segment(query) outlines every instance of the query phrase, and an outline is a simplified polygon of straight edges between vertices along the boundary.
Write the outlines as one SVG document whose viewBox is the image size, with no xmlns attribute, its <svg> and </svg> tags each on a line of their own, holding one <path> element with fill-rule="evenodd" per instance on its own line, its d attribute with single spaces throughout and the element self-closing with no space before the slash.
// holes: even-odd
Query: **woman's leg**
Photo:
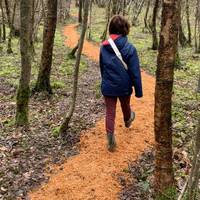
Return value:
<svg viewBox="0 0 200 200">
<path fill-rule="evenodd" d="M 131 111 L 130 102 L 131 96 L 126 96 L 122 97 L 119 97 L 120 101 L 123 114 L 124 118 L 124 120 L 125 122 L 129 120 L 131 116 Z"/>
<path fill-rule="evenodd" d="M 128 128 L 130 127 L 135 118 L 135 114 L 132 110 L 131 112 L 130 102 L 131 96 L 127 96 L 123 97 L 119 97 L 121 104 L 122 111 L 124 116 L 125 127 Z"/>
<path fill-rule="evenodd" d="M 106 113 L 106 130 L 107 134 L 113 134 L 114 132 L 115 123 L 116 109 L 117 97 L 109 97 L 105 96 L 104 99 L 105 97 Z"/>
<path fill-rule="evenodd" d="M 115 150 L 116 144 L 114 132 L 115 124 L 116 109 L 117 97 L 105 97 L 106 111 L 106 130 L 107 134 L 108 146 L 107 146 L 109 151 L 112 152 Z"/>
</svg>

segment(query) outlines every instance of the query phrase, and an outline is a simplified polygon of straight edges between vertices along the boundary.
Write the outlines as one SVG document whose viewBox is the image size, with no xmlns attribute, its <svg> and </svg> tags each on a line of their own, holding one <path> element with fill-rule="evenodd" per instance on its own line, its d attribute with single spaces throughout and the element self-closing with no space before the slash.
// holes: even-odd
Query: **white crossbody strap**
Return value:
<svg viewBox="0 0 200 200">
<path fill-rule="evenodd" d="M 109 38 L 108 41 L 114 51 L 116 55 L 122 63 L 125 69 L 128 70 L 128 66 L 127 65 L 124 61 L 120 52 L 113 40 L 112 38 Z"/>
</svg>

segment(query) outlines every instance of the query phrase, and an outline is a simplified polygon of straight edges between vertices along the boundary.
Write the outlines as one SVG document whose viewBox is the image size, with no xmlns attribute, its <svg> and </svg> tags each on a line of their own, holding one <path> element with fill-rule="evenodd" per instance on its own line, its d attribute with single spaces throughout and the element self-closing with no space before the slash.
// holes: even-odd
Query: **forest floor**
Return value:
<svg viewBox="0 0 200 200">
<path fill-rule="evenodd" d="M 144 90 L 144 98 L 138 100 L 132 97 L 131 104 L 132 108 L 136 113 L 136 119 L 133 125 L 130 129 L 125 129 L 123 122 L 123 117 L 119 105 L 117 109 L 116 132 L 118 147 L 115 153 L 109 153 L 106 148 L 106 140 L 104 118 L 96 123 L 95 127 L 81 133 L 80 148 L 80 154 L 77 155 L 70 158 L 60 167 L 56 167 L 55 174 L 51 176 L 49 182 L 30 194 L 30 198 L 33 200 L 77 200 L 102 199 L 113 200 L 118 199 L 121 188 L 118 179 L 119 175 L 125 173 L 129 162 L 135 160 L 148 148 L 153 144 L 153 120 L 154 98 L 154 78 L 142 71 Z M 79 34 L 77 32 L 75 24 L 65 26 L 64 33 L 67 36 L 66 45 L 71 48 L 75 46 L 79 38 Z M 99 54 L 99 46 L 93 44 L 87 41 L 85 41 L 83 52 L 86 56 L 98 62 Z"/>
<path fill-rule="evenodd" d="M 69 107 L 72 82 L 73 67 L 76 59 L 69 59 L 67 55 L 69 50 L 64 44 L 64 39 L 58 26 L 55 38 L 55 45 L 54 50 L 51 83 L 53 90 L 53 96 L 48 96 L 45 94 L 36 94 L 31 97 L 29 106 L 30 110 L 30 130 L 15 127 L 15 98 L 20 72 L 20 55 L 18 38 L 14 38 L 12 42 L 13 54 L 6 54 L 6 44 L 0 44 L 2 48 L 0 52 L 0 144 L 0 200 L 13 200 L 19 197 L 26 199 L 27 193 L 30 189 L 39 185 L 47 180 L 52 171 L 48 164 L 60 164 L 69 157 L 78 154 L 79 150 L 76 144 L 79 140 L 81 131 L 93 127 L 95 123 L 103 114 L 104 110 L 103 101 L 99 97 L 99 93 L 96 81 L 100 79 L 99 69 L 97 64 L 83 56 L 80 66 L 80 75 L 79 84 L 80 92 L 78 93 L 77 106 L 68 133 L 68 137 L 64 138 L 59 137 L 58 132 L 61 123 Z M 34 44 L 36 52 L 32 67 L 31 88 L 33 88 L 37 77 L 38 69 L 42 47 L 41 40 Z M 42 28 L 37 38 L 42 38 Z"/>
</svg>

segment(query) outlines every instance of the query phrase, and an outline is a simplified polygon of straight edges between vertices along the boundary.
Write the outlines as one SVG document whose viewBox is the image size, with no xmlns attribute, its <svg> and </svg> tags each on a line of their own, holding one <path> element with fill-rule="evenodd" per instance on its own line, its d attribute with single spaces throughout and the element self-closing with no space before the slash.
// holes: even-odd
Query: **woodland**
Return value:
<svg viewBox="0 0 200 200">
<path fill-rule="evenodd" d="M 0 0 L 0 200 L 99 200 L 200 200 L 200 0 Z M 138 100 L 133 96 L 131 100 L 131 107 L 136 111 L 136 119 L 130 129 L 124 128 L 121 109 L 117 106 L 116 133 L 119 145 L 116 152 L 111 153 L 106 150 L 105 127 L 105 106 L 103 97 L 100 90 L 101 80 L 99 65 L 99 53 L 102 42 L 108 38 L 108 30 L 110 19 L 115 15 L 122 15 L 131 23 L 131 30 L 128 39 L 137 49 L 141 67 L 144 91 L 144 97 Z"/>
</svg>

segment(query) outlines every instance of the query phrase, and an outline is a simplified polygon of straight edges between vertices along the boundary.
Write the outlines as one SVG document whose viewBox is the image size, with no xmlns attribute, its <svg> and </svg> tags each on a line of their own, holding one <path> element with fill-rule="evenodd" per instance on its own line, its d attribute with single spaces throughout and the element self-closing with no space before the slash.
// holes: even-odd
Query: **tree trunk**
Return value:
<svg viewBox="0 0 200 200">
<path fill-rule="evenodd" d="M 52 94 L 52 89 L 50 83 L 50 79 L 52 63 L 53 52 L 54 40 L 56 28 L 57 18 L 57 0 L 48 0 L 47 3 L 47 15 L 45 20 L 43 36 L 43 47 L 41 59 L 41 63 L 40 67 L 37 82 L 34 91 L 39 92 L 46 91 L 50 94 Z"/>
<path fill-rule="evenodd" d="M 0 43 L 4 42 L 3 41 L 3 37 L 2 34 L 3 36 L 2 32 L 3 22 L 2 16 L 0 22 L 1 22 L 0 25 Z M 2 2 L 2 1 L 3 0 L 0 0 L 0 6 Z M 0 9 L 2 13 L 1 6 L 0 8 Z M 1 47 L 0 50 L 1 52 Z"/>
<path fill-rule="evenodd" d="M 17 99 L 16 120 L 16 125 L 19 126 L 28 125 L 28 109 L 30 90 L 30 86 L 29 88 L 31 73 L 31 62 L 30 41 L 30 29 L 31 31 L 30 25 L 31 19 L 32 1 L 34 0 L 20 0 L 20 21 L 21 27 L 20 42 L 21 62 L 21 74 L 19 83 L 19 87 L 17 93 Z"/>
<path fill-rule="evenodd" d="M 66 11 L 65 20 L 70 17 L 71 3 L 72 3 L 71 0 L 67 0 L 67 7 Z"/>
<path fill-rule="evenodd" d="M 91 40 L 92 35 L 91 37 L 92 31 L 92 7 L 93 1 L 92 0 L 90 1 L 89 10 L 89 23 L 88 30 L 89 28 L 88 33 L 88 39 Z"/>
<path fill-rule="evenodd" d="M 6 25 L 5 20 L 5 16 L 3 7 L 2 2 L 2 0 L 0 2 L 0 7 L 2 15 L 2 28 L 3 30 L 2 41 L 6 41 L 6 28 L 5 23 Z"/>
<path fill-rule="evenodd" d="M 60 133 L 63 137 L 66 134 L 69 124 L 70 121 L 73 115 L 73 114 L 75 107 L 76 99 L 77 95 L 78 83 L 79 67 L 80 63 L 81 55 L 83 47 L 85 35 L 86 34 L 88 18 L 88 12 L 89 8 L 90 0 L 86 0 L 88 1 L 85 1 L 84 10 L 84 15 L 82 27 L 81 36 L 79 42 L 78 52 L 77 55 L 74 72 L 73 86 L 73 90 L 72 92 L 70 108 L 68 113 L 62 125 L 61 124 Z"/>
<path fill-rule="evenodd" d="M 0 23 L 0 42 L 1 44 L 3 40 L 2 39 L 2 23 Z M 2 49 L 0 45 L 0 47 L 0 52 Z"/>
<path fill-rule="evenodd" d="M 190 17 L 190 11 L 189 2 L 190 1 L 186 0 L 186 13 L 187 21 L 188 35 L 188 44 L 191 45 L 192 41 L 191 36 L 191 32 Z"/>
<path fill-rule="evenodd" d="M 179 23 L 179 40 L 180 44 L 182 47 L 186 47 L 187 45 L 187 39 L 183 31 L 182 24 L 181 20 Z"/>
<path fill-rule="evenodd" d="M 70 59 L 71 58 L 72 59 L 76 57 L 75 55 L 78 49 L 79 45 L 79 40 L 77 44 L 75 47 L 74 47 L 68 55 Z"/>
<path fill-rule="evenodd" d="M 149 29 L 147 19 L 148 19 L 148 15 L 150 7 L 151 0 L 148 0 L 147 5 L 147 6 L 144 19 L 144 25 L 146 26 L 143 28 L 148 30 Z"/>
<path fill-rule="evenodd" d="M 127 15 L 129 15 L 131 10 L 132 4 L 133 6 L 134 1 L 130 1 L 128 6 L 127 7 Z"/>
<path fill-rule="evenodd" d="M 103 42 L 106 38 L 108 30 L 109 23 L 111 16 L 111 4 L 112 0 L 109 0 L 106 14 L 107 21 L 105 29 L 102 36 L 101 37 L 101 38 Z"/>
<path fill-rule="evenodd" d="M 145 0 L 141 0 L 139 5 L 138 0 L 135 4 L 135 8 L 134 6 L 133 13 L 132 24 L 133 26 L 137 25 L 138 18 L 141 13 Z"/>
<path fill-rule="evenodd" d="M 158 12 L 159 3 L 159 0 L 155 0 L 155 3 L 153 11 L 152 26 L 152 40 L 153 38 L 152 50 L 157 50 L 158 48 L 158 44 L 157 31 L 157 27 L 156 29 L 157 23 L 156 24 Z"/>
<path fill-rule="evenodd" d="M 117 13 L 117 6 L 118 0 L 112 0 L 112 5 L 113 3 L 112 8 L 112 15 L 116 15 Z"/>
<path fill-rule="evenodd" d="M 79 9 L 78 22 L 81 23 L 82 23 L 82 12 L 83 8 L 82 10 L 83 6 L 83 0 L 79 0 Z"/>
<path fill-rule="evenodd" d="M 200 117 L 199 115 L 197 127 L 197 132 L 195 140 L 194 139 L 195 145 L 194 156 L 192 166 L 191 172 L 189 180 L 188 189 L 188 199 L 191 200 L 195 200 L 197 199 L 196 196 L 198 188 L 199 179 L 200 175 Z M 200 94 L 200 78 L 199 76 L 199 80 L 197 92 Z M 198 99 L 197 100 L 198 102 Z M 197 109 L 198 111 L 198 108 Z"/>
<path fill-rule="evenodd" d="M 3 1 L 5 2 L 5 6 L 7 18 L 8 24 L 11 29 L 11 19 L 10 12 L 10 8 L 8 0 Z"/>
<path fill-rule="evenodd" d="M 4 0 L 5 4 L 6 13 L 7 17 L 8 24 L 10 29 L 12 29 L 12 34 L 16 36 L 19 36 L 19 31 L 15 29 L 14 24 L 13 22 L 12 24 L 12 21 L 10 9 L 10 5 L 8 0 Z"/>
<path fill-rule="evenodd" d="M 33 59 L 34 57 L 35 52 L 34 43 L 34 37 L 33 39 L 34 35 L 34 31 L 35 25 L 34 27 L 35 23 L 35 14 L 37 7 L 39 3 L 39 0 L 37 0 L 37 2 L 34 1 L 36 0 L 33 0 L 32 5 L 33 10 L 32 8 L 31 19 L 31 34 L 30 38 L 31 50 L 31 54 Z"/>
<path fill-rule="evenodd" d="M 38 16 L 35 21 L 33 31 L 32 36 L 33 44 L 37 39 L 37 35 L 40 24 L 43 18 L 45 18 L 44 4 L 43 0 L 42 0 L 39 5 L 39 11 Z"/>
<path fill-rule="evenodd" d="M 75 5 L 77 8 L 79 5 L 79 0 L 76 0 Z"/>
<path fill-rule="evenodd" d="M 124 17 L 126 14 L 126 0 L 123 0 L 123 13 L 122 13 Z"/>
<path fill-rule="evenodd" d="M 195 16 L 196 14 L 195 19 L 195 32 L 194 30 L 195 34 L 194 32 L 195 38 L 195 53 L 200 53 L 200 0 L 196 0 L 196 12 Z"/>
<path fill-rule="evenodd" d="M 178 0 L 164 0 L 163 3 L 162 19 L 161 28 L 159 50 L 158 58 L 157 63 L 156 82 L 155 97 L 155 112 L 154 116 L 155 122 L 155 130 L 156 150 L 155 173 L 155 190 L 157 194 L 164 193 L 168 189 L 173 187 L 174 181 L 174 177 L 172 159 L 172 123 L 171 118 L 172 92 L 174 76 L 174 67 L 177 53 L 178 33 Z"/>
<path fill-rule="evenodd" d="M 197 36 L 197 32 L 198 18 L 197 16 L 198 12 L 196 7 L 196 11 L 195 22 L 194 35 L 195 50 L 195 53 L 198 53 L 198 49 Z"/>
<path fill-rule="evenodd" d="M 12 48 L 12 38 L 14 31 L 13 29 L 14 25 L 15 12 L 16 10 L 17 0 L 14 1 L 13 12 L 11 21 L 10 30 L 8 41 L 7 52 L 9 54 L 13 53 Z"/>
<path fill-rule="evenodd" d="M 181 2 L 179 6 L 179 11 L 178 9 L 179 13 L 179 40 L 180 44 L 182 47 L 186 47 L 187 45 L 187 39 L 183 31 L 182 22 L 181 16 L 182 4 L 181 6 L 182 0 L 179 1 Z"/>
</svg>

